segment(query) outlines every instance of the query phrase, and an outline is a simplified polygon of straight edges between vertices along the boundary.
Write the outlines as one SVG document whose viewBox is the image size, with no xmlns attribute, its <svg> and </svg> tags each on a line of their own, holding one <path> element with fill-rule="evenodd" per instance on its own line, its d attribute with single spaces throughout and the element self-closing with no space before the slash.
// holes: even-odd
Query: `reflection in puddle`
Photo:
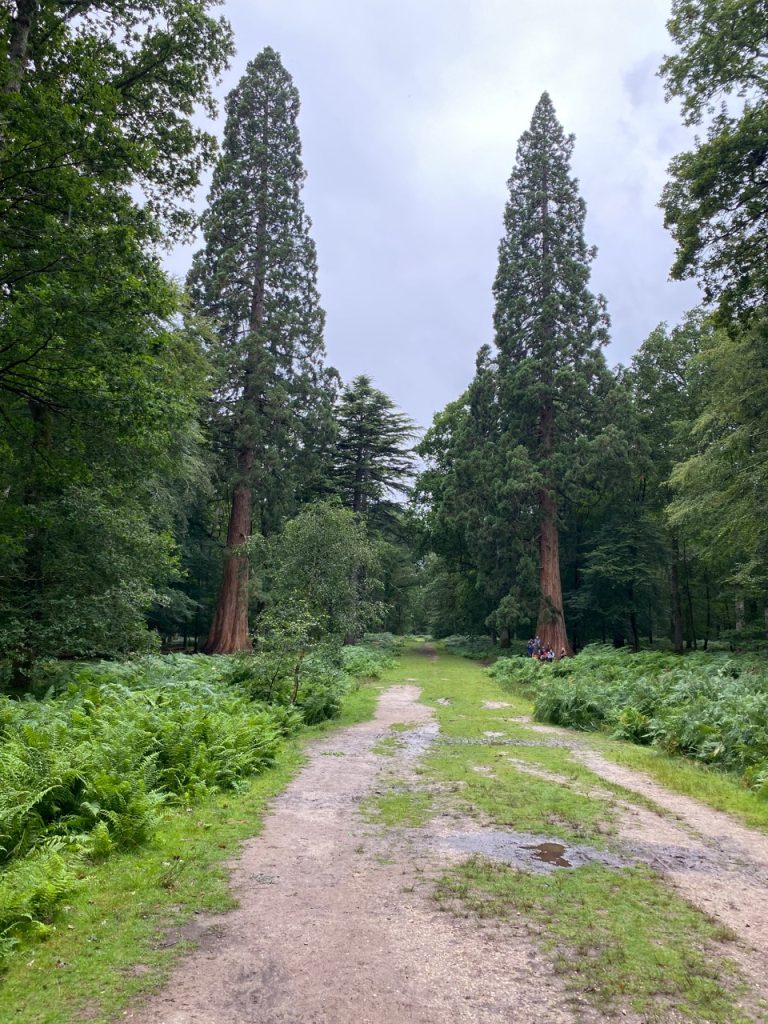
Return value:
<svg viewBox="0 0 768 1024">
<path fill-rule="evenodd" d="M 538 860 L 558 866 L 565 867 L 569 867 L 573 865 L 563 855 L 565 852 L 565 848 L 562 844 L 550 842 L 543 842 L 535 845 L 527 845 L 522 848 L 532 850 L 534 850 L 533 857 Z"/>
</svg>

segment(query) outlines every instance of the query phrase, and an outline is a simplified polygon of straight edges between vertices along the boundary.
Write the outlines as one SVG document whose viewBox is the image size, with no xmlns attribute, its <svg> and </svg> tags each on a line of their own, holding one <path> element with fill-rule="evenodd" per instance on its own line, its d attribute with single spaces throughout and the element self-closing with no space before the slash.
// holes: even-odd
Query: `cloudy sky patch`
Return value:
<svg viewBox="0 0 768 1024">
<path fill-rule="evenodd" d="M 670 157 L 689 145 L 691 133 L 681 125 L 677 104 L 666 105 L 656 70 L 668 47 L 666 0 L 228 0 L 221 7 L 235 29 L 237 56 L 219 91 L 222 96 L 235 85 L 249 60 L 268 44 L 279 51 L 302 96 L 301 133 L 308 177 L 304 197 L 318 247 L 320 288 L 327 315 L 327 356 L 347 380 L 364 371 L 422 425 L 469 383 L 478 346 L 491 340 L 492 289 L 508 179 L 517 142 L 542 91 L 549 90 L 564 129 L 577 135 L 573 166 L 588 206 L 587 241 L 600 249 L 593 271 L 593 288 L 606 294 L 612 322 L 609 362 L 626 362 L 659 320 L 674 322 L 699 299 L 695 285 L 667 281 L 674 248 L 657 205 Z M 167 259 L 168 270 L 183 278 L 195 247 L 179 247 Z"/>
</svg>

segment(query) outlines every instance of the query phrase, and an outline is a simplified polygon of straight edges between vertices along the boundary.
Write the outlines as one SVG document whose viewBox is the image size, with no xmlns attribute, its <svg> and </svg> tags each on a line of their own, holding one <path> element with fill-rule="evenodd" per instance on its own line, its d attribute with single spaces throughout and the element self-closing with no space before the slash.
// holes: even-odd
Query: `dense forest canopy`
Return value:
<svg viewBox="0 0 768 1024">
<path fill-rule="evenodd" d="M 479 325 L 475 376 L 418 441 L 413 423 L 365 373 L 346 383 L 326 360 L 317 253 L 304 204 L 298 92 L 278 53 L 262 48 L 227 98 L 222 143 L 198 127 L 197 110 L 214 113 L 213 88 L 233 53 L 232 32 L 210 0 L 76 0 L 2 0 L 0 60 L 0 653 L 3 687 L 23 692 L 41 659 L 119 657 L 169 645 L 224 654 L 282 642 L 307 651 L 323 636 L 352 642 L 369 628 L 489 635 L 505 646 L 536 634 L 560 656 L 594 640 L 684 648 L 764 639 L 768 622 L 768 329 L 766 195 L 768 25 L 758 0 L 673 0 L 669 28 L 673 51 L 659 70 L 669 95 L 700 133 L 690 150 L 674 157 L 660 203 L 676 246 L 672 275 L 700 282 L 704 301 L 678 324 L 660 323 L 639 345 L 629 366 L 608 367 L 609 301 L 590 290 L 593 250 L 585 229 L 585 205 L 570 166 L 574 145 L 545 91 L 519 141 L 500 231 L 493 325 Z M 160 270 L 159 250 L 200 226 L 203 238 L 183 289 Z M 191 202 L 206 167 L 214 170 L 206 207 L 198 217 Z"/>
</svg>

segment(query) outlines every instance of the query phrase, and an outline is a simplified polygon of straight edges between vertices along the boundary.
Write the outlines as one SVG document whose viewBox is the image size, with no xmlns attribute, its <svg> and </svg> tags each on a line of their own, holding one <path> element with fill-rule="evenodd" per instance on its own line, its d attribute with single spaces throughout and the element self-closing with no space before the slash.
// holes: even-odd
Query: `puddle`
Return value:
<svg viewBox="0 0 768 1024">
<path fill-rule="evenodd" d="M 564 845 L 552 842 L 544 842 L 539 844 L 523 847 L 534 851 L 532 856 L 537 860 L 563 867 L 571 867 L 572 863 L 566 859 L 563 855 L 566 849 Z"/>
<path fill-rule="evenodd" d="M 439 727 L 438 722 L 430 722 L 417 728 L 399 733 L 397 739 L 401 741 L 408 758 L 418 756 L 426 752 L 438 737 Z"/>
<path fill-rule="evenodd" d="M 437 837 L 437 843 L 445 849 L 470 854 L 479 854 L 493 860 L 501 861 L 520 870 L 531 872 L 549 872 L 566 867 L 574 868 L 595 863 L 617 869 L 627 866 L 635 861 L 585 845 L 567 845 L 552 841 L 551 837 L 524 833 L 484 830 L 475 832 L 447 833 Z"/>
<path fill-rule="evenodd" d="M 482 705 L 484 709 L 491 710 L 497 710 L 507 708 L 511 706 L 509 703 L 500 701 L 484 701 Z"/>
</svg>

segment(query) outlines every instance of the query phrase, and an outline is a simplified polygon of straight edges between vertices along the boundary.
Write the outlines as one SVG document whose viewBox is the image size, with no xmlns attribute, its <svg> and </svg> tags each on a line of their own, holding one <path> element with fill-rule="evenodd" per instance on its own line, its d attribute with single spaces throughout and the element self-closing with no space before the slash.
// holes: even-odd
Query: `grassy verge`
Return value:
<svg viewBox="0 0 768 1024">
<path fill-rule="evenodd" d="M 662 785 L 681 794 L 695 798 L 713 808 L 729 813 L 750 827 L 768 832 L 768 800 L 754 791 L 746 788 L 736 776 L 712 769 L 681 757 L 668 755 L 657 749 L 637 746 L 590 733 L 590 744 L 615 763 L 644 772 Z"/>
<path fill-rule="evenodd" d="M 562 837 L 570 841 L 590 841 L 601 844 L 612 829 L 610 800 L 592 797 L 554 782 L 526 775 L 514 763 L 515 759 L 527 761 L 534 769 L 558 773 L 579 782 L 584 789 L 601 784 L 599 779 L 585 767 L 572 760 L 567 750 L 546 745 L 547 741 L 515 719 L 530 713 L 529 702 L 505 691 L 477 665 L 465 659 L 446 655 L 434 660 L 410 653 L 400 660 L 395 678 L 411 677 L 422 685 L 422 701 L 432 706 L 440 725 L 441 740 L 424 760 L 423 773 L 457 797 L 468 814 L 476 814 L 507 828 Z"/>
<path fill-rule="evenodd" d="M 388 827 L 418 827 L 432 816 L 432 800 L 428 793 L 393 786 L 388 792 L 366 799 L 361 806 L 361 814 L 367 822 Z"/>
<path fill-rule="evenodd" d="M 445 874 L 435 893 L 444 908 L 499 920 L 522 917 L 549 954 L 555 970 L 562 974 L 569 989 L 603 1009 L 632 1009 L 648 1021 L 686 1020 L 714 1024 L 744 1024 L 751 1019 L 739 1006 L 745 988 L 727 954 L 728 933 L 676 895 L 660 877 L 647 868 L 615 870 L 598 864 L 542 875 L 523 872 L 502 864 L 473 858 Z M 557 737 L 535 732 L 519 719 L 532 713 L 529 701 L 489 677 L 478 665 L 456 657 L 425 658 L 410 651 L 398 664 L 398 677 L 409 676 L 422 686 L 422 700 L 434 708 L 442 738 L 422 762 L 425 776 L 468 813 L 507 830 L 541 834 L 598 847 L 615 844 L 615 794 L 629 801 L 637 798 L 620 787 L 609 786 L 557 744 Z M 603 741 L 599 749 L 618 760 L 624 748 L 630 757 L 647 752 L 628 745 Z M 697 797 L 707 792 L 708 773 L 702 772 Z M 689 779 L 675 788 L 693 786 Z"/>
<path fill-rule="evenodd" d="M 56 919 L 45 942 L 29 946 L 14 958 L 0 981 L 0 1021 L 22 1021 L 26 1024 L 67 1024 L 81 1020 L 105 1024 L 134 998 L 161 985 L 176 961 L 190 946 L 188 926 L 198 912 L 227 910 L 233 905 L 225 862 L 237 854 L 240 843 L 260 832 L 267 803 L 296 775 L 304 761 L 303 746 L 307 739 L 372 717 L 380 686 L 364 686 L 346 696 L 341 718 L 306 729 L 283 750 L 276 765 L 239 792 L 215 795 L 191 808 L 168 810 L 155 843 L 133 853 L 113 855 L 106 863 L 84 865 L 76 892 Z"/>
</svg>

